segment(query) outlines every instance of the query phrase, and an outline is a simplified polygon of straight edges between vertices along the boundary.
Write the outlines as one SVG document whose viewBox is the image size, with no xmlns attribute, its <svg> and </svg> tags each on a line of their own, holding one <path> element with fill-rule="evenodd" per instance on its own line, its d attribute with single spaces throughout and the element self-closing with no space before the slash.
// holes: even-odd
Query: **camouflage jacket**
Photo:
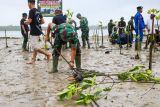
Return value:
<svg viewBox="0 0 160 107">
<path fill-rule="evenodd" d="M 77 45 L 80 45 L 77 33 L 75 29 L 75 27 L 70 24 L 66 23 L 59 25 L 58 28 L 58 33 L 56 34 L 55 43 L 56 47 L 60 47 L 59 46 L 68 42 L 70 42 L 71 43 L 71 47 L 73 47 L 77 48 Z"/>
<path fill-rule="evenodd" d="M 85 31 L 89 31 L 88 22 L 87 18 L 83 17 L 82 18 L 80 21 L 80 27 L 83 33 L 84 30 Z"/>
</svg>

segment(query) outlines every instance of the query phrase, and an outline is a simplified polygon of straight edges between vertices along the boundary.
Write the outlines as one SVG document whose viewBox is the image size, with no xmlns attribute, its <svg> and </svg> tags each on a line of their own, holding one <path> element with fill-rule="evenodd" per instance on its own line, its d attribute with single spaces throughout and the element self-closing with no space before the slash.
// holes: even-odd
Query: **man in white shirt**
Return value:
<svg viewBox="0 0 160 107">
<path fill-rule="evenodd" d="M 152 13 L 150 16 L 150 20 L 149 18 L 147 21 L 146 27 L 148 34 L 145 47 L 143 48 L 146 49 L 147 49 L 150 42 L 151 42 L 152 32 L 152 24 L 153 20 L 155 17 L 154 13 L 153 15 Z M 154 26 L 153 33 L 154 35 L 155 33 L 156 28 Z M 154 24 L 155 26 L 155 23 Z"/>
<path fill-rule="evenodd" d="M 153 14 L 151 14 L 150 17 L 151 18 L 147 20 L 147 25 L 146 25 L 148 32 L 148 34 L 152 34 L 152 21 L 155 17 L 155 15 Z M 154 26 L 153 33 L 154 35 L 155 33 L 155 28 Z M 155 23 L 154 24 L 155 26 Z"/>
</svg>

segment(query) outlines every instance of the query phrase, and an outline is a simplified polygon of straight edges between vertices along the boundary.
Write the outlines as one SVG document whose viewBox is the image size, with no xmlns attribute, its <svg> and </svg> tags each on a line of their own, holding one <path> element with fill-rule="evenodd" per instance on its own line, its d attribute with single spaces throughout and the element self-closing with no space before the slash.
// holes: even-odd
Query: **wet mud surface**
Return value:
<svg viewBox="0 0 160 107">
<path fill-rule="evenodd" d="M 0 43 L 0 107 L 84 107 L 82 106 L 78 106 L 72 101 L 67 101 L 63 102 L 58 100 L 57 93 L 64 88 L 70 82 L 66 78 L 71 74 L 68 65 L 60 57 L 59 66 L 59 73 L 50 73 L 52 66 L 52 60 L 48 64 L 43 55 L 38 55 L 39 62 L 38 60 L 35 65 L 28 65 L 26 64 L 31 57 L 31 53 L 26 52 L 22 52 L 21 47 L 21 39 L 12 39 L 8 40 L 8 44 L 9 48 L 5 49 L 5 40 L 1 38 Z M 138 64 L 142 64 L 148 67 L 148 54 L 149 54 L 148 50 L 141 52 L 141 60 L 136 60 L 132 58 L 136 55 L 136 53 L 133 48 L 128 50 L 125 49 L 125 46 L 122 50 L 123 55 L 119 54 L 118 46 L 114 46 L 110 45 L 106 40 L 105 43 L 106 48 L 98 48 L 98 50 L 94 48 L 89 49 L 82 49 L 82 69 L 95 70 L 101 72 L 109 73 L 113 73 L 113 74 L 122 72 Z M 102 107 L 160 107 L 160 85 L 156 84 L 152 90 L 148 93 L 144 95 L 145 92 L 151 88 L 154 84 L 149 84 L 143 83 L 145 84 L 131 83 L 118 83 L 114 85 L 112 91 L 108 95 L 107 100 L 103 99 L 98 100 L 98 104 Z M 158 51 L 153 54 L 153 71 L 156 76 L 160 76 L 160 52 Z M 64 51 L 64 56 L 69 60 L 70 51 L 69 49 Z M 108 54 L 105 54 L 107 48 L 112 51 Z M 94 43 L 92 43 L 92 47 L 95 47 Z"/>
</svg>

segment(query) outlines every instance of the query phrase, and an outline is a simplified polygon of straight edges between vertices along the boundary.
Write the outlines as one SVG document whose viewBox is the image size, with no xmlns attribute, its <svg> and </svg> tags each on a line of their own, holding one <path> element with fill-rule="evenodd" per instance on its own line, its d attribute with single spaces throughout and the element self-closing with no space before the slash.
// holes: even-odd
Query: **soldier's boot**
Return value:
<svg viewBox="0 0 160 107">
<path fill-rule="evenodd" d="M 76 66 L 77 69 L 81 69 L 81 55 L 77 55 L 75 58 L 75 62 Z"/>
<path fill-rule="evenodd" d="M 90 49 L 90 45 L 89 40 L 87 40 L 88 48 L 89 49 Z"/>
<path fill-rule="evenodd" d="M 54 73 L 58 72 L 58 60 L 59 58 L 55 56 L 53 56 L 53 62 L 52 73 Z"/>
</svg>

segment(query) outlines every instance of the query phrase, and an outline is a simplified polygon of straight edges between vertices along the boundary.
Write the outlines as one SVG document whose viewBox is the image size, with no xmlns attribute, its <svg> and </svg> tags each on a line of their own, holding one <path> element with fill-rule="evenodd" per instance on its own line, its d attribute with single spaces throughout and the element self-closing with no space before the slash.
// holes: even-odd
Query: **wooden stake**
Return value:
<svg viewBox="0 0 160 107">
<path fill-rule="evenodd" d="M 6 28 L 5 30 L 5 38 L 6 44 L 6 48 L 8 48 L 8 44 L 7 39 Z"/>
<path fill-rule="evenodd" d="M 149 62 L 149 69 L 152 70 L 152 54 L 154 43 L 154 18 L 153 16 L 152 23 L 152 39 L 150 47 Z"/>
</svg>

